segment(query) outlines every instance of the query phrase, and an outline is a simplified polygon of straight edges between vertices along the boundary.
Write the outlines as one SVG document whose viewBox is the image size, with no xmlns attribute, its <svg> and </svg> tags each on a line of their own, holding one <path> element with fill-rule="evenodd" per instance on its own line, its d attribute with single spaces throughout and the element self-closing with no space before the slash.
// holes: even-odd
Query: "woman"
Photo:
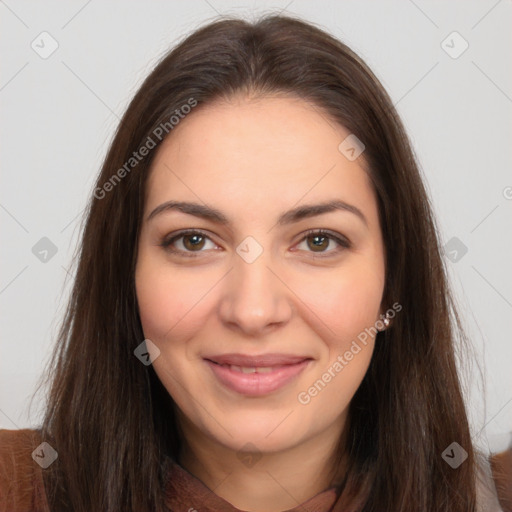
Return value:
<svg viewBox="0 0 512 512">
<path fill-rule="evenodd" d="M 368 67 L 348 47 L 314 26 L 291 18 L 271 15 L 253 24 L 235 19 L 214 22 L 192 34 L 165 57 L 144 82 L 123 117 L 94 190 L 83 235 L 75 283 L 51 373 L 51 387 L 46 415 L 40 431 L 4 432 L 4 471 L 16 470 L 19 477 L 4 485 L 5 507 L 47 510 L 104 511 L 182 510 L 273 511 L 290 510 L 467 512 L 477 510 L 477 455 L 473 449 L 454 356 L 456 336 L 461 330 L 450 297 L 431 209 L 410 145 L 392 102 Z"/>
</svg>

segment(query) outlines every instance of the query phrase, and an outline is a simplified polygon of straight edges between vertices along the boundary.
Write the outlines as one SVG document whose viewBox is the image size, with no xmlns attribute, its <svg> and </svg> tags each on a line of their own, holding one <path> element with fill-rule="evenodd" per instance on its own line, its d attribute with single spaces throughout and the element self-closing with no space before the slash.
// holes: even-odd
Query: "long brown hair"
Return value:
<svg viewBox="0 0 512 512">
<path fill-rule="evenodd" d="M 138 238 L 144 204 L 145 186 L 151 164 L 162 138 L 154 136 L 163 125 L 172 138 L 171 116 L 188 104 L 200 105 L 241 92 L 260 94 L 288 93 L 308 101 L 365 143 L 364 157 L 377 196 L 387 262 L 384 298 L 386 307 L 398 301 L 404 308 L 387 331 L 379 333 L 370 367 L 350 406 L 350 420 L 345 444 L 340 443 L 335 455 L 340 465 L 343 452 L 349 457 L 342 495 L 343 502 L 358 501 L 361 511 L 396 512 L 470 512 L 476 510 L 475 483 L 475 458 L 455 358 L 455 341 L 460 327 L 448 288 L 446 274 L 429 202 L 411 146 L 392 102 L 371 70 L 345 45 L 316 26 L 290 17 L 271 15 L 252 23 L 231 17 L 213 22 L 192 33 L 160 61 L 134 96 L 116 132 L 90 200 L 79 251 L 75 281 L 52 364 L 47 371 L 52 383 L 41 435 L 60 453 L 56 462 L 45 471 L 47 494 L 57 510 L 92 511 L 163 511 L 164 462 L 167 456 L 177 459 L 181 438 L 175 422 L 174 403 L 151 367 L 143 365 L 133 354 L 144 337 L 138 313 L 134 282 Z M 442 452 L 455 441 L 469 454 L 466 460 L 455 470 L 443 460 Z M 156 146 L 137 162 L 130 160 L 150 137 Z"/>
</svg>

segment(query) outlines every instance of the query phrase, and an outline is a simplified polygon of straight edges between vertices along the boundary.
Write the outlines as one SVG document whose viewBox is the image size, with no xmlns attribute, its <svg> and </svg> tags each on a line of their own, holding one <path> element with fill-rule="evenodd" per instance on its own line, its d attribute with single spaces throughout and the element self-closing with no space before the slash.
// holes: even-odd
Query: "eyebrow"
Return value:
<svg viewBox="0 0 512 512">
<path fill-rule="evenodd" d="M 304 219 L 336 211 L 348 212 L 354 214 L 368 227 L 368 222 L 361 210 L 355 206 L 337 199 L 325 202 L 300 206 L 283 213 L 278 217 L 277 224 L 282 225 L 288 225 Z M 192 202 L 176 201 L 171 200 L 161 204 L 154 209 L 148 216 L 146 222 L 165 212 L 176 210 L 224 225 L 229 225 L 229 218 L 223 213 L 217 209 L 201 204 Z"/>
</svg>

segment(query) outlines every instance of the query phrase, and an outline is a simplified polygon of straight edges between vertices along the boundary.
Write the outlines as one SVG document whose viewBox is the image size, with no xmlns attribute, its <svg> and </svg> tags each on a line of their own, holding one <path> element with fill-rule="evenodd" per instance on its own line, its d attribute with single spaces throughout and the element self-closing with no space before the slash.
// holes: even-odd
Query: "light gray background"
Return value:
<svg viewBox="0 0 512 512">
<path fill-rule="evenodd" d="M 392 96 L 409 132 L 422 167 L 438 218 L 443 244 L 456 236 L 468 249 L 458 262 L 447 261 L 464 319 L 483 375 L 474 366 L 466 373 L 472 428 L 479 446 L 503 445 L 504 433 L 512 431 L 511 328 L 512 299 L 511 242 L 512 178 L 511 174 L 512 96 L 511 58 L 512 48 L 512 4 L 511 0 L 451 1 L 300 1 L 251 2 L 214 0 L 172 1 L 86 1 L 48 2 L 0 0 L 1 68 L 0 84 L 2 161 L 0 198 L 1 276 L 0 428 L 22 428 L 38 424 L 43 404 L 41 395 L 28 410 L 29 400 L 49 356 L 72 278 L 68 271 L 80 228 L 81 215 L 120 115 L 150 69 L 170 46 L 205 22 L 225 13 L 254 17 L 259 13 L 283 11 L 319 24 L 353 48 L 367 61 Z M 48 237 L 59 251 L 45 263 L 39 260 L 31 250 L 42 237 Z M 51 40 L 39 35 L 46 30 L 58 43 L 57 51 L 43 60 L 30 44 L 49 49 Z M 457 31 L 470 47 L 456 59 L 450 56 L 465 44 L 451 32 Z"/>
</svg>

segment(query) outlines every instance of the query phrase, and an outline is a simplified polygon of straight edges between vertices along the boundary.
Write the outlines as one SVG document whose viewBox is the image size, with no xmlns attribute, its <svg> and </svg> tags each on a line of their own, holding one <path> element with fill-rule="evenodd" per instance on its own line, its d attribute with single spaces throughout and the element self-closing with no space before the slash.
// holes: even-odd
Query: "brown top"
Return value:
<svg viewBox="0 0 512 512">
<path fill-rule="evenodd" d="M 492 473 L 497 490 L 500 504 L 504 512 L 508 512 L 512 511 L 512 444 L 507 450 L 501 453 L 494 454 L 490 459 Z"/>
<path fill-rule="evenodd" d="M 51 447 L 42 445 L 38 431 L 30 429 L 12 430 L 0 429 L 0 512 L 50 512 L 44 488 L 43 475 L 43 467 L 55 457 Z M 169 458 L 166 462 L 167 482 L 165 493 L 166 504 L 170 511 L 175 512 L 241 512 L 236 508 L 213 492 L 197 478 Z M 339 488 L 333 487 L 318 494 L 307 501 L 285 512 L 352 512 L 345 509 L 341 510 L 335 506 L 339 493 Z"/>
<path fill-rule="evenodd" d="M 51 446 L 42 444 L 39 432 L 31 429 L 11 430 L 0 429 L 0 512 L 50 512 L 44 488 L 43 471 L 54 459 L 56 455 Z M 166 474 L 165 502 L 171 512 L 242 512 L 210 490 L 204 483 L 168 457 L 165 468 Z M 478 512 L 509 512 L 509 502 L 504 501 L 499 505 L 490 466 L 487 462 L 481 465 L 478 481 Z M 339 488 L 333 487 L 318 494 L 307 501 L 285 512 L 357 512 L 358 507 L 344 507 L 339 498 Z M 510 481 L 510 473 L 506 472 L 508 485 Z"/>
<path fill-rule="evenodd" d="M 242 512 L 237 508 L 214 493 L 198 479 L 182 467 L 178 465 L 170 459 L 168 459 L 170 477 L 166 489 L 166 503 L 169 509 L 173 512 L 191 512 L 195 511 L 206 512 Z M 333 487 L 318 494 L 307 501 L 292 508 L 285 512 L 334 512 L 334 506 L 338 496 L 338 492 L 337 488 Z"/>
<path fill-rule="evenodd" d="M 32 457 L 32 453 L 41 441 L 38 432 L 30 429 L 12 430 L 0 429 L 0 512 L 50 512 L 44 490 L 42 468 Z"/>
</svg>

